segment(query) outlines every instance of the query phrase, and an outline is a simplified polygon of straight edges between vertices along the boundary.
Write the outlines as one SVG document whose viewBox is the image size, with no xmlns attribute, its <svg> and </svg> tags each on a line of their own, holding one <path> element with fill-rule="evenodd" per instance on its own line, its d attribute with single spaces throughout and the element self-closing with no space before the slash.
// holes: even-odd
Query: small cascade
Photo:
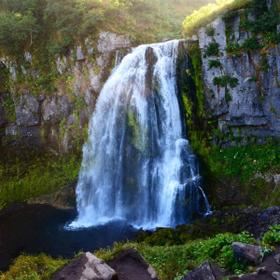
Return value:
<svg viewBox="0 0 280 280">
<path fill-rule="evenodd" d="M 83 160 L 77 190 L 78 217 L 70 226 L 75 228 L 92 226 L 105 223 L 117 219 L 123 219 L 136 227 L 150 228 L 161 227 L 171 227 L 189 222 L 197 216 L 206 214 L 210 212 L 210 208 L 207 198 L 202 189 L 197 161 L 184 134 L 185 129 L 181 118 L 176 81 L 176 69 L 178 54 L 179 40 L 162 43 L 140 46 L 124 57 L 104 86 L 98 99 L 97 104 L 90 123 L 89 138 L 83 149 Z"/>
</svg>

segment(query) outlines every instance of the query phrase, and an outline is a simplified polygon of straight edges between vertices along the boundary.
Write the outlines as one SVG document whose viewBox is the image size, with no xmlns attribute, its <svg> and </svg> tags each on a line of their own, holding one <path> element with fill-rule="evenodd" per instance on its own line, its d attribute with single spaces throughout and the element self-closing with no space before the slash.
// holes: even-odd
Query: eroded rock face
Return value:
<svg viewBox="0 0 280 280">
<path fill-rule="evenodd" d="M 241 11 L 231 18 L 229 22 L 222 18 L 218 18 L 206 27 L 200 29 L 198 33 L 198 41 L 202 55 L 202 64 L 203 78 L 205 86 L 206 105 L 209 119 L 213 118 L 217 119 L 220 130 L 225 134 L 231 134 L 236 137 L 257 137 L 260 143 L 267 137 L 280 137 L 280 100 L 279 96 L 280 92 L 279 84 L 280 74 L 280 46 L 277 45 L 269 50 L 265 57 L 258 51 L 242 52 L 238 55 L 232 55 L 228 50 L 228 41 L 241 44 L 247 39 L 251 37 L 250 32 L 246 32 L 241 26 Z M 230 85 L 224 86 L 215 84 L 214 79 L 226 78 L 231 79 L 234 85 Z M 219 53 L 212 55 L 206 55 L 209 46 L 214 43 L 219 49 Z M 264 62 L 264 58 L 267 64 L 264 70 L 259 66 Z M 214 30 L 214 34 L 208 31 L 210 27 Z M 227 38 L 226 34 L 230 27 L 230 33 Z M 211 67 L 213 60 L 217 66 Z"/>
<path fill-rule="evenodd" d="M 152 48 L 147 48 L 147 49 L 145 54 L 146 62 L 148 66 L 146 73 L 146 77 L 145 94 L 147 95 L 151 94 L 151 93 L 153 89 L 153 70 L 155 65 L 157 61 L 157 58 Z"/>
<path fill-rule="evenodd" d="M 97 48 L 100 53 L 104 53 L 113 51 L 119 49 L 123 48 L 127 48 L 131 47 L 131 43 L 129 37 L 125 35 L 118 35 L 114 33 L 110 32 L 101 32 L 99 36 L 99 40 L 98 43 Z"/>
<path fill-rule="evenodd" d="M 29 93 L 25 93 L 20 96 L 18 101 L 16 104 L 16 122 L 18 126 L 26 126 L 26 127 L 30 126 L 34 126 L 38 125 L 40 120 L 39 115 L 39 103 L 37 99 L 32 95 Z"/>
<path fill-rule="evenodd" d="M 234 242 L 232 245 L 233 251 L 236 258 L 242 261 L 243 261 L 255 264 L 260 264 L 262 261 L 263 256 L 262 252 L 262 248 L 259 246 L 257 246 L 246 244 L 239 242 Z"/>
<path fill-rule="evenodd" d="M 62 118 L 64 118 L 70 114 L 71 110 L 71 105 L 67 97 L 65 96 L 53 96 L 48 98 L 43 102 L 42 107 L 42 118 L 44 122 L 48 122 L 55 123 L 59 122 Z"/>
<path fill-rule="evenodd" d="M 100 259 L 88 252 L 84 254 L 66 266 L 52 277 L 52 280 L 118 280 L 118 278 L 115 271 Z"/>
<path fill-rule="evenodd" d="M 131 43 L 128 36 L 120 35 L 109 32 L 101 32 L 97 40 L 92 38 L 87 38 L 84 43 L 68 50 L 64 56 L 55 57 L 57 79 L 54 84 L 54 92 L 43 93 L 38 95 L 26 89 L 26 92 L 20 94 L 14 93 L 7 93 L 12 100 L 15 100 L 15 108 L 9 108 L 9 110 L 13 110 L 13 114 L 6 114 L 4 105 L 0 96 L 0 127 L 2 128 L 0 137 L 5 139 L 5 143 L 16 143 L 20 144 L 24 141 L 30 144 L 29 146 L 37 145 L 59 152 L 67 152 L 84 142 L 83 135 L 86 135 L 85 131 L 94 108 L 96 100 L 105 82 L 110 74 L 116 63 L 119 63 L 123 56 L 130 51 Z M 11 80 L 16 81 L 17 75 L 15 62 L 8 58 L 0 58 L 11 74 Z M 22 70 L 26 77 L 36 77 L 40 78 L 40 72 L 36 69 L 31 68 L 26 69 L 22 66 Z M 25 61 L 32 61 L 32 53 L 25 53 Z M 9 119 L 7 115 L 17 116 Z"/>
</svg>

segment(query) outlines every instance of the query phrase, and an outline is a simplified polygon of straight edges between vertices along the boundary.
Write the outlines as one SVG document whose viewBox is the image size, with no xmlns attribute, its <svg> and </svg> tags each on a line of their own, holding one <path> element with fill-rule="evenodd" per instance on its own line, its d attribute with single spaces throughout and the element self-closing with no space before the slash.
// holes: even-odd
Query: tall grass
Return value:
<svg viewBox="0 0 280 280">
<path fill-rule="evenodd" d="M 0 160 L 0 209 L 10 203 L 17 202 L 22 202 L 28 199 L 40 196 L 40 195 L 49 194 L 72 182 L 77 178 L 80 166 L 80 156 L 76 155 L 58 156 L 49 155 L 43 154 L 45 155 L 35 155 L 27 159 L 23 157 L 16 157 L 8 160 L 5 162 Z"/>
</svg>

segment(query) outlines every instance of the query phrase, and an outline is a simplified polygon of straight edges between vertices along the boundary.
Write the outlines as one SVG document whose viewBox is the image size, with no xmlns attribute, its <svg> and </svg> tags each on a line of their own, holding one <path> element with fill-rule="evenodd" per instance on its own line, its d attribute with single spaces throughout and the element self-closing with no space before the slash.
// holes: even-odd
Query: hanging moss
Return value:
<svg viewBox="0 0 280 280">
<path fill-rule="evenodd" d="M 142 151 L 142 153 L 145 149 L 145 142 L 144 144 L 142 140 L 143 138 L 142 132 L 140 129 L 139 122 L 135 113 L 130 107 L 127 112 L 127 116 L 128 124 L 132 139 L 133 146 L 139 151 Z"/>
<path fill-rule="evenodd" d="M 205 98 L 203 78 L 202 67 L 201 51 L 197 42 L 190 42 L 187 47 L 187 53 L 189 58 L 188 63 L 185 67 L 188 70 L 181 74 L 181 78 L 179 82 L 179 88 L 181 92 L 186 122 L 188 138 L 190 142 L 193 149 L 196 153 L 202 160 L 206 160 L 210 149 L 209 140 L 211 136 L 212 123 L 209 125 L 206 117 L 207 115 L 205 104 Z"/>
<path fill-rule="evenodd" d="M 198 102 L 197 107 L 197 113 L 199 117 L 205 117 L 205 102 L 204 89 L 203 80 L 201 52 L 198 44 L 194 44 L 189 50 L 189 54 L 190 56 L 193 69 L 192 68 L 191 76 L 195 84 L 196 93 L 196 97 Z"/>
<path fill-rule="evenodd" d="M 10 85 L 10 74 L 6 66 L 0 60 L 0 93 L 7 92 L 9 91 Z"/>
<path fill-rule="evenodd" d="M 11 95 L 12 94 L 3 94 L 3 96 L 0 96 L 0 102 L 2 99 L 2 104 L 4 108 L 5 113 L 5 117 L 8 122 L 15 122 L 16 120 L 15 104 L 13 99 Z"/>
</svg>

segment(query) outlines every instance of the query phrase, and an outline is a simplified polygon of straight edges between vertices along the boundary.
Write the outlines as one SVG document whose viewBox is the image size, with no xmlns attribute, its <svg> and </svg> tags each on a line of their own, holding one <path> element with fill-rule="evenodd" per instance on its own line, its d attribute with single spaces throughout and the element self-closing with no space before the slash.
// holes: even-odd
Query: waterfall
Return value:
<svg viewBox="0 0 280 280">
<path fill-rule="evenodd" d="M 176 81 L 176 69 L 178 54 L 179 40 L 162 43 L 139 46 L 123 58 L 122 62 L 116 67 L 100 93 L 95 110 L 91 119 L 89 131 L 89 138 L 83 149 L 83 160 L 76 193 L 77 197 L 78 217 L 70 226 L 75 228 L 80 227 L 87 227 L 105 223 L 115 219 L 124 219 L 132 225 L 145 228 L 170 227 L 189 222 L 197 215 L 202 215 L 209 211 L 209 204 L 201 186 L 201 180 L 196 159 L 184 134 L 185 129 L 181 118 Z"/>
</svg>

